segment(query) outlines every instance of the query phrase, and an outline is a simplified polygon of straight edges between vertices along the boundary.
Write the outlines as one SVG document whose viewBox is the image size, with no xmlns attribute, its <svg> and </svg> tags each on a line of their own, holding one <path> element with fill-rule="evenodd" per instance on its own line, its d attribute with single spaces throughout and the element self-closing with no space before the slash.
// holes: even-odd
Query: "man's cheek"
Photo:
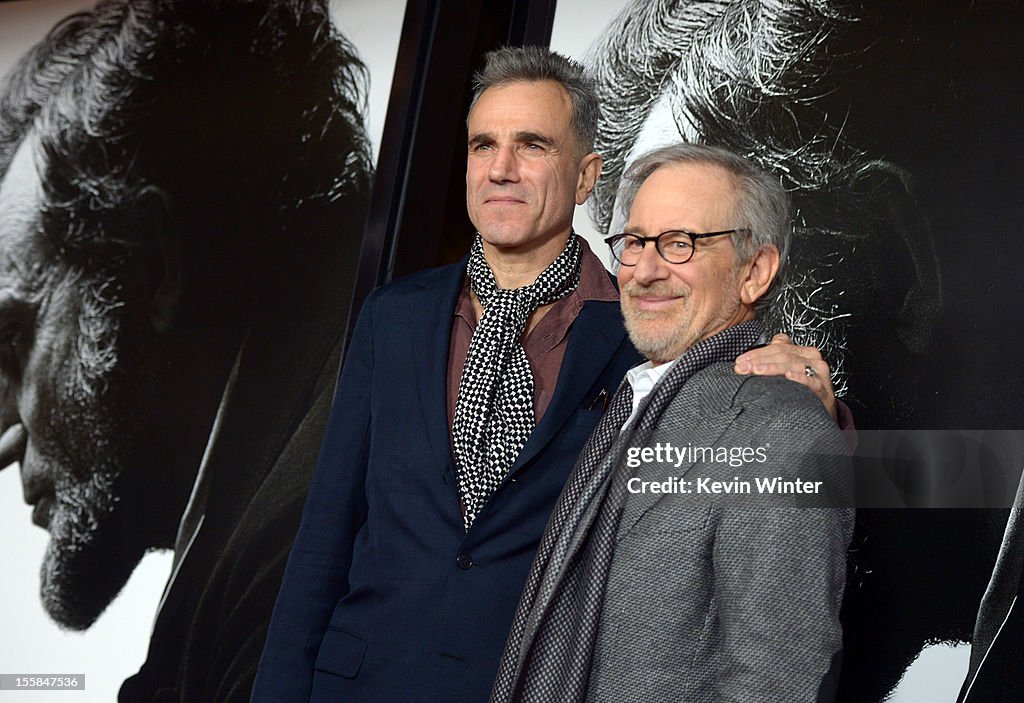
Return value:
<svg viewBox="0 0 1024 703">
<path fill-rule="evenodd" d="M 38 429 L 41 424 L 50 424 L 56 409 L 60 408 L 64 398 L 71 394 L 68 382 L 76 362 L 74 338 L 67 330 L 55 330 L 51 324 L 38 330 L 22 374 L 18 400 L 21 416 L 30 427 L 34 426 Z"/>
</svg>

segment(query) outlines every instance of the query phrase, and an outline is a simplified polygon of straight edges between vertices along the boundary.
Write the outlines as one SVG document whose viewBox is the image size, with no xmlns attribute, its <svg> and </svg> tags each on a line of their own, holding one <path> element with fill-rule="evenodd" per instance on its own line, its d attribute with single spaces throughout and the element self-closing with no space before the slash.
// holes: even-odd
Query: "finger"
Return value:
<svg viewBox="0 0 1024 703">
<path fill-rule="evenodd" d="M 784 375 L 789 380 L 801 384 L 809 388 L 816 396 L 833 419 L 837 419 L 836 400 L 830 378 L 827 373 L 822 373 L 814 369 L 809 364 L 800 369 L 789 368 Z M 807 368 L 811 368 L 813 375 L 808 375 Z"/>
<path fill-rule="evenodd" d="M 20 461 L 24 453 L 27 438 L 27 434 L 24 427 L 20 422 L 8 428 L 0 437 L 0 470 L 15 462 Z"/>
<path fill-rule="evenodd" d="M 779 340 L 777 335 L 770 344 L 746 351 L 736 358 L 739 363 L 748 361 L 752 363 L 787 356 L 794 357 L 794 362 L 798 359 L 822 359 L 820 351 L 816 347 L 808 346 L 798 346 L 786 341 Z"/>
<path fill-rule="evenodd" d="M 793 344 L 791 338 L 785 333 L 778 333 L 773 336 L 771 340 L 770 344 Z"/>
<path fill-rule="evenodd" d="M 816 382 L 823 384 L 829 382 L 829 369 L 825 361 L 812 361 L 804 360 L 792 361 L 787 360 L 783 361 L 752 364 L 747 371 L 740 371 L 737 367 L 737 373 L 750 375 L 765 376 L 784 376 L 793 380 L 797 380 L 806 385 L 812 385 Z"/>
<path fill-rule="evenodd" d="M 790 366 L 777 375 L 785 376 L 787 379 L 801 383 L 815 389 L 826 385 L 829 381 L 828 373 L 823 373 L 821 369 L 817 369 L 807 363 L 806 365 Z M 812 371 L 808 374 L 808 368 Z M 766 374 L 755 374 L 758 375 L 768 375 Z"/>
<path fill-rule="evenodd" d="M 802 365 L 808 363 L 816 363 L 824 361 L 819 352 L 813 347 L 765 347 L 747 352 L 736 360 L 746 360 L 753 364 L 766 363 L 787 363 L 797 365 Z"/>
<path fill-rule="evenodd" d="M 754 373 L 760 375 L 782 375 L 789 367 L 802 368 L 806 365 L 810 365 L 817 372 L 829 373 L 828 366 L 816 349 L 812 347 L 766 347 L 747 352 L 736 359 L 736 369 L 738 373 Z"/>
</svg>

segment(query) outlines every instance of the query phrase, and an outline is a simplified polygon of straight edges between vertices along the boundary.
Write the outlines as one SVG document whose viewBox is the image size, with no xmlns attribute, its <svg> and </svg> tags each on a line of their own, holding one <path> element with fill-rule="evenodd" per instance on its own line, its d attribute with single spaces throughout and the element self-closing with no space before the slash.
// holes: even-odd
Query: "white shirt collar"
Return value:
<svg viewBox="0 0 1024 703">
<path fill-rule="evenodd" d="M 641 402 L 653 389 L 660 380 L 677 361 L 677 359 L 654 367 L 650 360 L 627 371 L 626 378 L 633 392 L 632 405 L 632 412 L 623 427 L 627 426 L 633 419 Z"/>
</svg>

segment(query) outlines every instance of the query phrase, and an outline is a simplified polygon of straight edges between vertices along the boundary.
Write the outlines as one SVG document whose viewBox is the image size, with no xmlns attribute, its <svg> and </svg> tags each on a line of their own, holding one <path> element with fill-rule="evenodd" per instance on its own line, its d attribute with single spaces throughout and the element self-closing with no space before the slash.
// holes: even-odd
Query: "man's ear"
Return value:
<svg viewBox="0 0 1024 703">
<path fill-rule="evenodd" d="M 780 266 L 780 256 L 778 251 L 773 245 L 760 248 L 751 261 L 743 266 L 740 284 L 740 298 L 745 305 L 753 306 L 760 298 L 764 296 L 777 276 Z"/>
<path fill-rule="evenodd" d="M 576 204 L 581 205 L 586 201 L 594 187 L 602 169 L 602 157 L 596 153 L 592 152 L 583 157 L 580 161 L 576 191 Z"/>
<path fill-rule="evenodd" d="M 146 299 L 150 322 L 156 333 L 165 334 L 171 330 L 180 307 L 182 287 L 182 265 L 179 237 L 170 224 L 169 207 L 166 196 L 157 188 L 150 188 L 140 195 L 135 204 L 138 215 L 138 226 L 145 228 L 145 232 L 139 233 L 142 240 L 146 242 L 143 248 L 142 267 L 142 290 Z"/>
</svg>

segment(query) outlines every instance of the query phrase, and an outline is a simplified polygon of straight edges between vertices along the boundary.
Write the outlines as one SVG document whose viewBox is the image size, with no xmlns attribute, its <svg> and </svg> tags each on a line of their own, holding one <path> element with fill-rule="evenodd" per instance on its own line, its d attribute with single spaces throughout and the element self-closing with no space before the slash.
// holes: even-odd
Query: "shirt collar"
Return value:
<svg viewBox="0 0 1024 703">
<path fill-rule="evenodd" d="M 677 360 L 673 360 L 669 362 L 654 366 L 651 361 L 647 361 L 627 371 L 627 379 L 635 394 L 639 386 L 644 386 L 651 387 L 674 365 Z"/>
<path fill-rule="evenodd" d="M 581 262 L 580 282 L 576 290 L 565 297 L 574 302 L 578 308 L 586 301 L 619 302 L 619 294 L 610 275 L 598 257 L 592 251 L 588 242 L 584 238 L 582 242 L 583 248 Z M 471 301 L 469 280 L 467 275 L 463 283 L 463 287 L 454 311 L 455 316 L 462 318 L 474 328 L 478 320 Z"/>
</svg>

